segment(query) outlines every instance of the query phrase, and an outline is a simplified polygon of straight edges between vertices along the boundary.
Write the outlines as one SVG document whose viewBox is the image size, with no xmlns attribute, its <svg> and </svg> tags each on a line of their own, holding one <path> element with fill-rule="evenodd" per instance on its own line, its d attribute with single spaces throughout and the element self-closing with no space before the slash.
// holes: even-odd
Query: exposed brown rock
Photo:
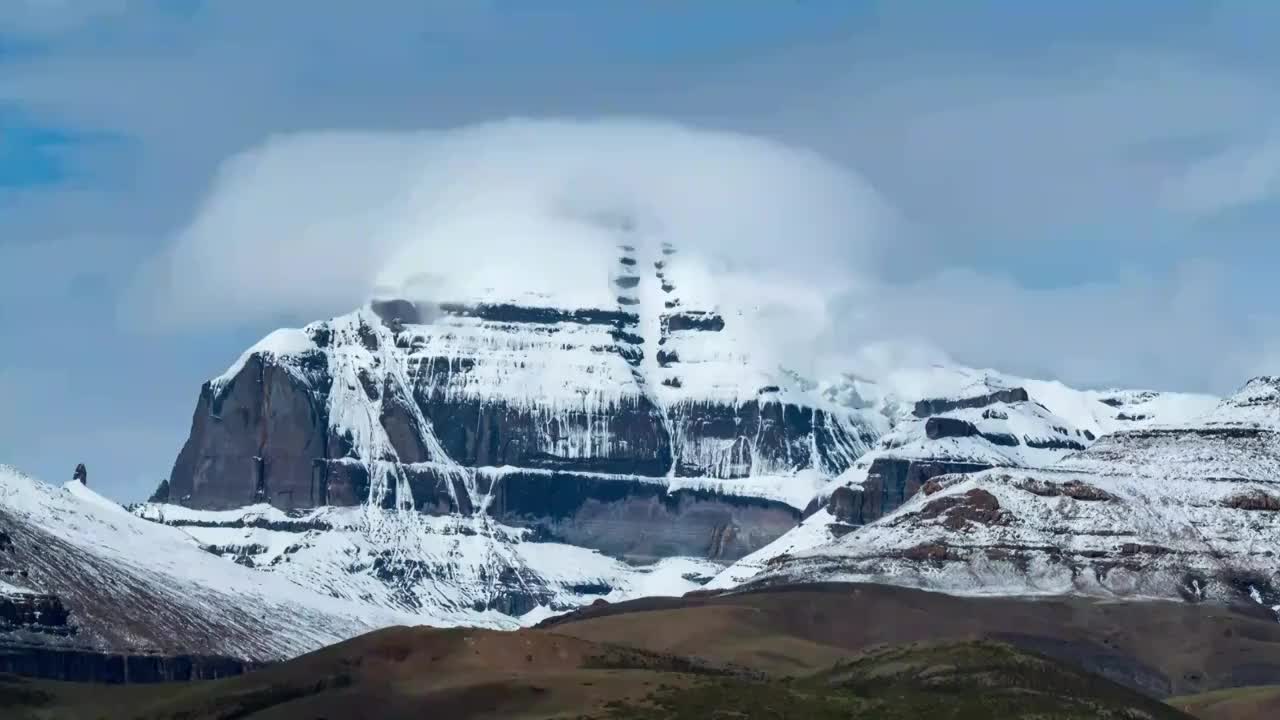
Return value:
<svg viewBox="0 0 1280 720">
<path fill-rule="evenodd" d="M 929 418 L 925 424 L 926 438 L 934 440 L 950 437 L 970 437 L 978 434 L 977 427 L 972 423 L 955 418 L 934 416 Z"/>
<path fill-rule="evenodd" d="M 862 485 L 860 505 L 857 517 L 849 521 L 863 524 L 872 522 L 894 511 L 917 493 L 924 485 L 938 476 L 976 472 L 989 469 L 988 465 L 959 462 L 939 462 L 889 457 L 881 457 L 874 460 L 868 470 L 867 478 Z"/>
<path fill-rule="evenodd" d="M 927 562 L 942 563 L 949 559 L 951 555 L 950 550 L 944 545 L 937 543 L 926 543 L 917 545 L 902 551 L 902 557 L 906 559 L 921 562 Z"/>
<path fill-rule="evenodd" d="M 961 530 L 967 528 L 971 522 L 986 525 L 1005 524 L 1008 520 L 1008 513 L 1001 509 L 998 499 L 988 491 L 980 488 L 974 488 L 961 495 L 951 495 L 934 500 L 925 505 L 920 515 L 929 519 L 943 517 L 943 526 L 952 530 Z"/>
<path fill-rule="evenodd" d="M 1280 511 L 1280 497 L 1258 490 L 1238 494 L 1221 501 L 1224 506 L 1236 509 L 1250 511 L 1262 511 L 1273 512 Z"/>
<path fill-rule="evenodd" d="M 1129 556 L 1141 554 L 1148 555 L 1163 555 L 1170 554 L 1174 551 L 1162 546 L 1134 543 L 1125 543 L 1121 545 L 1120 552 L 1122 556 Z"/>
<path fill-rule="evenodd" d="M 14 593 L 12 594 L 0 594 L 0 630 L 11 631 L 18 629 L 28 629 L 39 632 L 63 630 L 71 632 L 67 626 L 69 612 L 56 595 L 36 593 Z"/>
<path fill-rule="evenodd" d="M 856 492 L 847 486 L 843 486 L 836 489 L 829 498 L 827 504 L 827 510 L 835 519 L 846 523 L 856 521 L 862 498 L 860 491 Z"/>
<path fill-rule="evenodd" d="M 1011 388 L 984 395 L 959 399 L 929 399 L 917 401 L 912 413 L 918 418 L 924 418 L 961 408 L 976 408 L 989 406 L 999 402 L 1008 403 L 1026 402 L 1030 399 L 1026 390 L 1022 388 Z"/>
<path fill-rule="evenodd" d="M 1095 486 L 1074 479 L 1063 483 L 1055 483 L 1037 479 L 1029 478 L 1016 485 L 1021 489 L 1036 495 L 1046 497 L 1056 497 L 1063 496 L 1082 501 L 1108 501 L 1113 500 L 1114 496 Z"/>
<path fill-rule="evenodd" d="M 921 491 L 926 497 L 934 494 L 942 490 L 943 488 L 942 484 L 936 480 L 931 479 L 922 486 Z"/>
</svg>

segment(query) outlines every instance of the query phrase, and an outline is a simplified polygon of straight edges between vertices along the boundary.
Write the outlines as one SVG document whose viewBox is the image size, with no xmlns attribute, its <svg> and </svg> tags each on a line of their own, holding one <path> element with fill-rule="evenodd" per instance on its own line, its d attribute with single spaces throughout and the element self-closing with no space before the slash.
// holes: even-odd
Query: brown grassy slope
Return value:
<svg viewBox="0 0 1280 720">
<path fill-rule="evenodd" d="M 965 720 L 1055 718 L 1062 720 L 1190 720 L 1189 716 L 1117 684 L 1004 644 L 976 642 L 920 645 L 878 650 L 849 658 L 827 670 L 797 680 L 712 672 L 675 658 L 601 646 L 540 631 L 509 633 L 393 628 L 239 678 L 180 685 L 152 685 L 118 688 L 50 683 L 0 684 L 0 715 L 15 720 L 78 718 L 145 718 L 293 720 L 368 718 L 590 718 L 598 720 L 688 720 L 709 718 L 835 720 Z M 28 695 L 51 693 L 43 702 L 1 704 L 26 691 Z"/>
<path fill-rule="evenodd" d="M 541 631 L 502 632 L 483 630 L 397 627 L 381 630 L 244 676 L 209 682 L 123 687 L 108 687 L 8 679 L 0 684 L 0 718 L 102 718 L 182 718 L 186 720 L 245 718 L 420 718 L 425 710 L 440 718 L 540 718 L 598 710 L 606 702 L 642 698 L 660 684 L 683 684 L 686 669 L 701 672 L 679 659 L 609 647 Z"/>
<path fill-rule="evenodd" d="M 827 584 L 717 596 L 637 601 L 587 609 L 546 623 L 542 626 L 579 638 L 762 668 L 771 672 L 806 672 L 827 666 L 840 654 L 875 646 L 947 639 L 987 638 L 1000 640 L 1062 660 L 1158 697 L 1204 692 L 1223 688 L 1272 683 L 1280 679 L 1280 625 L 1271 619 L 1218 606 L 1166 602 L 1106 603 L 1080 599 L 965 598 L 881 585 Z"/>
<path fill-rule="evenodd" d="M 1187 712 L 1202 720 L 1274 720 L 1280 717 L 1280 685 L 1229 689 L 1199 695 L 1178 697 L 1168 700 L 1169 704 Z"/>
<path fill-rule="evenodd" d="M 902 679 L 904 665 L 876 647 L 1000 637 L 1025 651 L 1058 659 L 1047 680 L 1056 689 L 1085 667 L 1152 695 L 1280 680 L 1280 627 L 1273 621 L 1217 607 L 1161 603 L 1103 604 L 1079 600 L 968 599 L 881 586 L 828 585 L 709 597 L 642 601 L 586 610 L 538 629 L 507 633 L 469 629 L 388 628 L 237 678 L 202 683 L 108 688 L 24 681 L 0 683 L 0 717 L 20 719 L 104 718 L 265 719 L 419 718 L 664 717 L 664 709 L 690 717 L 719 703 L 742 717 L 888 717 L 912 707 L 937 720 L 956 707 L 978 712 L 990 710 L 960 702 L 992 677 L 1016 690 L 1025 679 L 999 664 L 995 674 L 971 665 L 955 691 L 919 683 L 921 672 Z M 1087 701 L 1131 703 L 1100 680 Z M 1061 694 L 1058 710 L 1079 716 L 1069 694 Z M 903 692 L 885 694 L 880 679 L 896 681 Z M 922 667 L 959 667 L 965 663 L 930 660 Z M 849 665 L 858 657 L 881 658 L 869 666 Z M 1021 692 L 994 694 L 1013 703 Z M 920 666 L 918 653 L 904 667 Z M 782 714 L 758 714 L 771 706 Z"/>
<path fill-rule="evenodd" d="M 873 651 L 842 662 L 830 669 L 808 677 L 785 681 L 749 682 L 734 678 L 707 678 L 690 687 L 659 691 L 642 704 L 626 704 L 612 709 L 609 717 L 618 720 L 701 720 L 705 718 L 803 718 L 807 720 L 988 720 L 995 717 L 1004 720 L 1190 720 L 1186 714 L 1122 686 L 1006 644 L 976 641 L 970 642 L 911 645 Z"/>
<path fill-rule="evenodd" d="M 661 676 L 674 675 L 677 682 L 685 663 L 680 659 L 621 649 L 541 631 L 502 632 L 470 629 L 441 630 L 422 627 L 382 630 L 252 674 L 215 683 L 192 684 L 186 692 L 144 706 L 142 717 L 220 718 L 251 713 L 254 718 L 362 717 L 376 706 L 378 718 L 418 718 L 427 707 L 439 718 L 494 718 L 545 717 L 566 712 L 597 708 L 607 701 L 644 696 Z"/>
</svg>

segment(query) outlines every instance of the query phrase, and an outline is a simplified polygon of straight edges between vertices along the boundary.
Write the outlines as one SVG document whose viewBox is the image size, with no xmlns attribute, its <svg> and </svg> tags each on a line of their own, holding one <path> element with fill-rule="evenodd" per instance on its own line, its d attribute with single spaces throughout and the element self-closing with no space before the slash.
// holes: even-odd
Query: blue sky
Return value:
<svg viewBox="0 0 1280 720">
<path fill-rule="evenodd" d="M 764 136 L 817 152 L 866 178 L 901 215 L 910 231 L 879 251 L 874 271 L 885 284 L 885 300 L 849 329 L 851 343 L 897 334 L 922 336 L 963 362 L 1097 386 L 1130 385 L 1222 392 L 1266 368 L 1280 373 L 1280 336 L 1272 277 L 1280 262 L 1280 43 L 1273 41 L 1280 10 L 1255 2 L 763 2 L 409 2 L 17 0 L 0 5 L 0 460 L 55 481 L 86 461 L 93 483 L 122 499 L 139 499 L 165 475 L 187 431 L 199 383 L 222 370 L 250 343 L 278 324 L 308 322 L 335 308 L 150 328 L 123 308 L 139 266 L 163 250 L 196 215 L 222 162 L 230 156 L 284 134 L 329 129 L 391 133 L 508 118 L 638 116 Z"/>
</svg>

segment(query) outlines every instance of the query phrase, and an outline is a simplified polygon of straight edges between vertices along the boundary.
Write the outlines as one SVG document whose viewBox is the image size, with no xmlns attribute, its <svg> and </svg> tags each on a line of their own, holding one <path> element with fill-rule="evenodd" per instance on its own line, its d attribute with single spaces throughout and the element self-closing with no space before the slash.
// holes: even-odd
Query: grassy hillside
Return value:
<svg viewBox="0 0 1280 720">
<path fill-rule="evenodd" d="M 808 677 L 754 682 L 735 678 L 705 678 L 686 688 L 666 687 L 639 704 L 617 704 L 606 717 L 621 720 L 693 720 L 703 718 L 800 718 L 860 720 L 968 720 L 1054 718 L 1065 720 L 1187 719 L 1187 715 L 1169 706 L 1101 678 L 1004 644 L 977 641 L 891 648 L 865 654 Z"/>
<path fill-rule="evenodd" d="M 418 718 L 427 715 L 450 718 L 595 718 L 614 720 L 691 720 L 707 718 L 772 718 L 873 720 L 1024 718 L 1186 720 L 1190 716 L 1107 680 L 1003 644 L 978 641 L 881 649 L 845 660 L 825 670 L 802 677 L 775 677 L 747 671 L 705 667 L 687 659 L 600 646 L 539 631 L 507 633 L 396 628 L 253 674 L 226 680 L 176 685 L 94 688 L 80 685 L 5 680 L 2 684 L 6 718 L 162 718 L 207 719 Z"/>
<path fill-rule="evenodd" d="M 1271 621 L 1217 607 L 1176 604 L 1103 604 L 1077 600 L 1038 601 L 960 598 L 878 586 L 827 586 L 723 596 L 643 601 L 587 610 L 534 629 L 508 633 L 470 629 L 388 628 L 244 676 L 199 683 L 105 687 L 13 679 L 0 679 L 0 718 L 22 720 L 80 718 L 341 720 L 345 718 L 588 718 L 618 720 L 657 718 L 920 718 L 1191 718 L 1173 705 L 1212 720 L 1260 720 L 1280 714 L 1249 715 L 1250 708 L 1270 708 L 1268 696 L 1241 691 L 1182 698 L 1169 705 L 1157 701 L 1172 689 L 1216 690 L 1280 675 L 1280 627 Z"/>
<path fill-rule="evenodd" d="M 1172 698 L 1167 703 L 1204 720 L 1270 720 L 1280 717 L 1280 685 L 1236 688 L 1195 695 Z"/>
<path fill-rule="evenodd" d="M 1193 694 L 1231 687 L 1268 684 L 1280 680 L 1280 623 L 1265 615 L 1213 605 L 1175 602 L 1103 602 L 1078 598 L 1028 599 L 959 597 L 889 586 L 833 584 L 797 586 L 758 592 L 678 599 L 648 599 L 588 609 L 544 623 L 545 628 L 584 639 L 759 668 L 775 674 L 814 672 L 851 653 L 877 646 L 946 640 L 988 639 L 1003 642 L 1077 666 L 1156 697 Z"/>
</svg>

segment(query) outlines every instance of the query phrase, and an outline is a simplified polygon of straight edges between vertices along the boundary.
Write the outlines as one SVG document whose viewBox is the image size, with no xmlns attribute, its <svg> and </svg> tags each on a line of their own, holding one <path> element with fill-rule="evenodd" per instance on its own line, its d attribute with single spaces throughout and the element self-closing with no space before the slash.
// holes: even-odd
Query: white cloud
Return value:
<svg viewBox="0 0 1280 720">
<path fill-rule="evenodd" d="M 379 223 L 347 214 L 394 200 L 396 167 L 411 175 L 410 189 L 430 185 L 404 162 L 445 136 L 359 132 L 268 136 L 325 128 L 368 130 L 447 127 L 514 115 L 654 115 L 799 143 L 855 170 L 891 201 L 916 232 L 887 243 L 790 254 L 761 245 L 762 258 L 858 273 L 868 285 L 777 336 L 812 338 L 816 325 L 832 331 L 827 350 L 836 370 L 867 362 L 913 364 L 938 360 L 945 349 L 961 361 L 1077 382 L 1227 391 L 1251 373 L 1280 371 L 1280 331 L 1263 268 L 1280 260 L 1263 224 L 1249 218 L 1229 228 L 1197 220 L 1223 209 L 1273 201 L 1274 178 L 1256 158 L 1278 115 L 1274 9 L 1244 2 L 1180 22 L 1164 12 L 1138 23 L 1129 8 L 1114 22 L 1039 13 L 906 11 L 885 7 L 870 25 L 761 35 L 753 29 L 712 52 L 702 44 L 677 58 L 645 56 L 642 39 L 687 18 L 654 14 L 640 25 L 602 14 L 506 13 L 519 4 L 469 0 L 384 0 L 375 14 L 359 3 L 129 0 L 0 0 L 0 33 L 19 50 L 0 57 L 0 103 L 29 123 L 114 138 L 86 165 L 84 144 L 66 148 L 72 181 L 0 197 L 0 335 L 24 369 L 0 372 L 0 458 L 16 459 L 53 478 L 63 472 L 68 447 L 114 451 L 116 470 L 160 477 L 178 445 L 194 388 L 277 322 L 300 322 L 347 309 L 367 293 L 395 248 L 360 232 Z M 131 318 L 197 324 L 180 342 L 119 332 L 110 311 L 124 277 L 186 223 L 186 240 L 155 259 L 130 296 Z M 174 433 L 124 446 L 97 437 L 125 408 L 141 423 Z M 674 173 L 659 187 L 695 200 L 741 172 L 723 165 L 698 187 Z M 1199 271 L 1167 278 L 1168 268 L 1198 256 L 1217 259 L 1227 280 Z M 218 163 L 245 147 L 258 148 L 230 163 L 205 194 Z M 805 234 L 787 227 L 774 240 L 804 248 Z M 342 252 L 350 228 L 365 253 Z M 687 170 L 698 158 L 659 157 Z M 108 461 L 86 454 L 100 478 Z M 629 48 L 628 62 L 616 62 L 619 42 Z M 150 480 L 125 494 L 150 493 Z M 731 181 L 724 196 L 747 192 Z"/>
<path fill-rule="evenodd" d="M 616 295 L 609 282 L 619 243 L 632 237 L 613 223 L 624 216 L 647 241 L 668 240 L 682 248 L 684 289 L 700 285 L 712 297 L 769 306 L 757 316 L 763 333 L 809 369 L 838 370 L 832 363 L 865 356 L 922 362 L 949 354 L 959 361 L 1075 383 L 1228 388 L 1266 361 L 1261 352 L 1272 316 L 1248 318 L 1232 313 L 1222 266 L 1184 261 L 1173 276 L 1134 272 L 1105 281 L 1035 289 L 996 272 L 955 267 L 906 282 L 889 281 L 872 260 L 894 252 L 894 215 L 860 179 L 811 153 L 762 139 L 653 122 L 512 120 L 439 133 L 321 133 L 279 137 L 224 164 L 195 218 L 138 280 L 131 308 L 149 322 L 200 326 L 265 321 L 285 315 L 310 319 L 346 311 L 375 293 L 449 300 L 486 297 L 486 288 L 498 288 L 497 298 L 554 293 L 560 303 L 598 307 Z"/>
<path fill-rule="evenodd" d="M 195 218 L 140 276 L 128 307 L 134 315 L 156 323 L 238 324 L 288 315 L 314 317 L 348 310 L 376 293 L 455 300 L 484 296 L 486 288 L 500 288 L 500 297 L 554 292 L 560 302 L 587 306 L 613 301 L 610 273 L 617 263 L 617 245 L 633 237 L 655 245 L 663 240 L 678 245 L 688 284 L 698 277 L 750 276 L 826 297 L 849 290 L 872 248 L 885 244 L 892 229 L 892 214 L 861 179 L 809 152 L 745 135 L 698 130 L 669 123 L 626 120 L 572 121 L 511 120 L 440 132 L 398 133 L 320 133 L 278 137 L 225 163 Z M 709 275 L 692 268 L 693 261 L 713 271 Z M 620 217 L 635 226 L 619 232 Z"/>
<path fill-rule="evenodd" d="M 153 263 L 129 299 L 130 318 L 228 325 L 305 320 L 345 310 L 365 296 L 397 253 L 412 253 L 395 239 L 407 224 L 441 234 L 445 224 L 416 210 L 395 191 L 431 194 L 443 172 L 406 162 L 457 146 L 466 133 L 317 133 L 278 136 L 226 164 L 199 208 L 195 205 L 216 161 L 273 133 L 317 128 L 435 127 L 525 112 L 574 116 L 586 112 L 657 113 L 804 143 L 866 176 L 918 230 L 909 241 L 853 243 L 816 252 L 782 252 L 761 241 L 752 265 L 788 261 L 870 277 L 857 302 L 830 308 L 841 348 L 891 335 L 927 338 L 967 362 L 1070 376 L 1074 381 L 1226 389 L 1268 331 L 1232 320 L 1258 303 L 1259 288 L 1227 285 L 1204 301 L 1221 319 L 1155 302 L 1194 282 L 1163 277 L 1168 268 L 1197 255 L 1220 256 L 1229 271 L 1242 253 L 1169 209 L 1201 212 L 1262 197 L 1275 185 L 1251 152 L 1226 150 L 1230 162 L 1197 162 L 1247 138 L 1263 138 L 1277 107 L 1267 67 L 1212 63 L 1194 48 L 1157 42 L 1052 43 L 1034 57 L 933 46 L 910 21 L 884 26 L 864 39 L 818 39 L 681 67 L 605 63 L 598 47 L 542 25 L 537 33 L 476 5 L 397 2 L 375 15 L 354 7 L 309 13 L 313 3 L 205 3 L 189 17 L 145 4 L 125 22 L 73 23 L 62 51 L 0 63 L 0 101 L 27 107 L 56 124 L 120 132 L 137 152 L 95 189 L 102 197 L 19 204 L 6 218 L 8 234 L 36 240 L 65 236 L 56 254 L 95 258 L 109 235 L 115 265 L 130 266 L 168 229 L 192 217 L 181 238 Z M 693 198 L 732 221 L 759 201 L 734 203 L 732 197 L 761 197 L 795 185 L 770 173 L 753 189 L 737 181 L 752 174 L 698 157 L 656 156 L 682 170 L 652 184 L 646 148 L 637 144 L 618 161 L 641 176 L 669 213 Z M 447 229 L 490 232 L 537 219 L 482 212 L 484 206 L 542 180 L 526 170 L 544 149 L 519 147 L 522 172 L 510 178 L 476 167 L 457 174 L 463 187 L 485 185 L 484 203 Z M 1136 347 L 1081 354 L 1058 339 L 1065 326 L 1075 340 L 1141 338 Z M 771 230 L 756 214 L 745 231 L 801 245 L 807 235 L 790 227 Z M 118 1 L 74 3 L 82 18 L 101 19 Z M 1082 257 L 1070 279 L 1051 277 L 1054 260 Z M 1116 263 L 1148 264 L 1142 276 L 1116 276 Z M 517 247 L 503 248 L 512 270 L 528 267 Z M 994 317 L 989 335 L 959 309 Z M 1036 323 L 1019 317 L 1025 308 L 1059 315 Z M 390 205 L 384 217 L 364 217 L 358 208 Z M 473 63 L 462 49 L 484 48 L 488 62 Z M 1047 292 L 1029 284 L 1086 282 Z M 38 297 L 61 293 L 66 283 L 53 280 Z M 0 2 L 0 23 L 13 23 L 10 5 Z M 454 281 L 470 266 L 448 259 Z M 786 195 L 762 208 L 798 206 Z M 564 224 L 542 224 L 538 231 L 564 233 Z M 355 235 L 363 252 L 340 250 Z M 97 28 L 111 25 L 109 41 L 98 40 Z M 722 199 L 708 195 L 727 179 Z M 996 294 L 984 305 L 970 295 Z"/>
<path fill-rule="evenodd" d="M 1114 281 L 1032 289 L 1003 276 L 960 269 L 945 271 L 909 284 L 884 284 L 870 294 L 848 298 L 848 306 L 860 309 L 845 316 L 842 339 L 846 344 L 924 338 L 965 364 L 1021 373 L 1033 377 L 1050 377 L 1081 386 L 1131 386 L 1181 389 L 1207 387 L 1226 390 L 1263 371 L 1277 356 L 1266 356 L 1267 340 L 1279 337 L 1280 317 L 1273 308 L 1261 308 L 1255 316 L 1232 311 L 1226 293 L 1230 279 L 1222 267 L 1213 264 L 1185 262 L 1171 278 L 1133 274 Z"/>
</svg>

